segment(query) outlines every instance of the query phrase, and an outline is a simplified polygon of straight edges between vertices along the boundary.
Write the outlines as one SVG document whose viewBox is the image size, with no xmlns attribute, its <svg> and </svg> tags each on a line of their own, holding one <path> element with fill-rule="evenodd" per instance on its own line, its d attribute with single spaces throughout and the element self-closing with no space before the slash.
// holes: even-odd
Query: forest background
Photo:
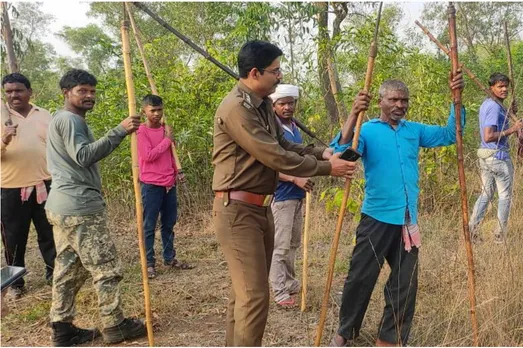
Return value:
<svg viewBox="0 0 523 348">
<path fill-rule="evenodd" d="M 284 82 L 298 85 L 301 93 L 296 116 L 327 143 L 336 134 L 347 115 L 339 115 L 326 67 L 334 61 L 343 103 L 350 109 L 353 98 L 363 86 L 369 46 L 373 34 L 377 4 L 369 2 L 272 3 L 210 2 L 156 2 L 147 4 L 154 11 L 222 63 L 236 70 L 236 54 L 245 41 L 255 39 L 272 41 L 283 49 L 282 66 Z M 222 258 L 213 235 L 210 214 L 213 195 L 211 187 L 213 168 L 211 162 L 214 111 L 235 81 L 140 11 L 133 8 L 154 80 L 165 103 L 166 121 L 175 131 L 178 151 L 188 183 L 178 186 L 180 217 L 177 232 L 183 255 L 210 265 L 207 269 L 225 275 L 226 269 L 219 264 Z M 86 120 L 97 138 L 126 118 L 127 102 L 120 36 L 123 7 L 121 3 L 90 3 L 89 15 L 100 23 L 77 28 L 64 27 L 58 35 L 80 57 L 76 58 L 58 56 L 51 45 L 45 42 L 46 27 L 54 18 L 43 12 L 40 3 L 17 2 L 10 5 L 9 10 L 20 71 L 32 81 L 35 104 L 54 112 L 64 104 L 57 82 L 68 68 L 86 68 L 98 77 L 97 104 Z M 413 335 L 416 345 L 469 345 L 470 333 L 466 294 L 466 263 L 464 255 L 455 146 L 444 148 L 422 150 L 420 154 L 420 213 L 424 239 L 420 297 L 417 318 L 420 323 Z M 388 78 L 402 79 L 409 86 L 411 94 L 408 120 L 443 125 L 447 120 L 451 97 L 447 82 L 450 65 L 448 57 L 436 48 L 414 23 L 402 36 L 398 32 L 398 26 L 408 7 L 385 3 L 379 33 L 379 49 L 371 90 L 375 98 L 367 115 L 370 119 L 379 115 L 376 103 L 378 86 Z M 516 247 L 522 240 L 521 164 L 517 162 L 510 243 L 494 250 L 487 244 L 475 249 L 481 334 L 484 345 L 521 345 L 523 341 L 523 280 L 514 271 L 523 267 L 523 253 Z M 523 110 L 523 2 L 457 2 L 456 6 L 460 60 L 488 87 L 488 75 L 494 72 L 508 73 L 506 47 L 504 43 L 503 22 L 507 21 L 515 70 L 516 92 Z M 311 344 L 323 287 L 327 256 L 344 187 L 340 179 L 316 179 L 313 209 L 310 314 L 300 320 L 302 336 L 268 334 L 266 345 Z M 136 262 L 126 269 L 130 289 L 140 293 L 137 251 L 127 244 L 135 245 L 133 219 L 134 204 L 129 141 L 127 140 L 101 164 L 104 192 L 123 251 L 122 259 Z M 467 110 L 467 124 L 464 135 L 470 211 L 480 189 L 475 151 L 479 143 L 478 110 L 486 95 L 466 76 L 466 86 L 462 99 Z M 360 175 L 353 186 L 336 273 L 335 286 L 341 287 L 352 247 L 352 238 L 363 196 L 364 181 Z M 23 316 L 12 315 L 2 322 L 2 337 L 10 339 L 12 344 L 35 343 L 38 335 L 27 336 L 23 342 L 11 331 L 22 322 L 39 323 L 46 316 L 46 301 L 40 311 L 20 304 Z M 420 20 L 443 44 L 449 44 L 445 3 L 426 2 Z M 151 92 L 135 42 L 131 40 L 133 74 L 137 98 Z M 180 344 L 214 345 L 223 343 L 218 328 L 216 341 L 198 336 L 195 324 L 194 337 L 180 332 Z M 364 334 L 372 343 L 373 323 L 379 322 L 381 303 L 377 301 L 373 313 L 366 316 L 371 323 Z M 488 215 L 483 233 L 490 237 L 496 209 Z M 174 308 L 169 304 L 155 305 L 159 319 Z M 279 313 L 269 327 L 278 330 L 278 321 L 287 322 L 289 313 Z M 328 330 L 335 330 L 337 301 L 332 301 L 331 326 Z M 134 312 L 141 314 L 140 295 L 128 293 L 135 303 Z M 209 320 L 204 309 L 195 312 L 175 302 L 189 313 Z M 197 284 L 210 275 L 201 264 Z M 6 74 L 5 48 L 2 41 L 2 75 Z M 224 314 L 219 310 L 215 322 L 221 323 Z M 92 293 L 87 292 L 86 308 Z M 194 238 L 202 242 L 196 248 Z M 373 297 L 382 296 L 379 289 Z"/>
</svg>

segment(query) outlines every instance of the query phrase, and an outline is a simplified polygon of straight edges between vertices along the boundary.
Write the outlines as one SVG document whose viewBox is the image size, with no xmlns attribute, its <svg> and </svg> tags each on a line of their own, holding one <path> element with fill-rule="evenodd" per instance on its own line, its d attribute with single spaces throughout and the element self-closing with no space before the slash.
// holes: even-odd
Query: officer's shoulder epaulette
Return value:
<svg viewBox="0 0 523 348">
<path fill-rule="evenodd" d="M 251 101 L 251 97 L 250 96 L 247 92 L 243 91 L 239 91 L 240 93 L 240 97 L 241 99 L 239 101 L 242 106 L 249 110 L 253 108 Z"/>
</svg>

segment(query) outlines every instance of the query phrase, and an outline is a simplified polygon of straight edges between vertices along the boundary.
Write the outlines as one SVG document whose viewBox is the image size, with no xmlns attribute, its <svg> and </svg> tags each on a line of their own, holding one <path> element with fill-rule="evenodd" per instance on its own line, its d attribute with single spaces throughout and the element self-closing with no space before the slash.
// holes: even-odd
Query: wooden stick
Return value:
<svg viewBox="0 0 523 348">
<path fill-rule="evenodd" d="M 303 257 L 302 280 L 301 303 L 301 310 L 303 313 L 306 309 L 307 286 L 308 278 L 308 245 L 309 233 L 310 221 L 311 199 L 311 193 L 307 191 L 306 196 L 306 201 L 305 218 L 303 240 Z"/>
<path fill-rule="evenodd" d="M 139 33 L 138 29 L 136 25 L 129 5 L 126 2 L 125 5 L 127 12 L 131 25 L 136 43 L 137 44 L 144 67 L 145 72 L 153 94 L 155 95 L 159 95 L 154 80 L 150 71 L 150 68 L 146 58 L 145 53 Z M 176 166 L 178 170 L 182 170 L 181 164 L 174 144 L 172 144 L 172 150 L 173 156 L 175 160 Z M 162 119 L 162 123 L 165 124 L 165 115 Z"/>
<path fill-rule="evenodd" d="M 344 194 L 342 201 L 336 226 L 336 229 L 330 251 L 329 264 L 328 271 L 321 309 L 319 323 L 315 342 L 315 346 L 320 346 L 327 313 L 328 306 L 334 270 L 338 246 L 348 199 L 350 191 L 352 180 L 348 179 L 345 181 Z M 375 60 L 377 53 L 377 42 L 379 25 L 381 17 L 381 13 L 383 2 L 380 2 L 373 41 L 371 43 L 369 53 L 364 90 L 367 94 L 370 89 Z M 366 111 L 361 111 L 358 116 L 353 139 L 352 148 L 357 150 L 359 143 L 359 139 L 362 122 Z"/>
<path fill-rule="evenodd" d="M 143 284 L 144 290 L 145 306 L 146 322 L 149 346 L 154 346 L 154 342 L 152 322 L 152 318 L 150 298 L 149 285 L 147 273 L 147 267 L 144 238 L 143 223 L 142 198 L 139 181 L 138 156 L 137 137 L 135 131 L 131 136 L 132 172 L 136 206 L 135 204 L 138 235 L 138 240 L 140 255 Z M 128 21 L 124 20 L 121 25 L 122 46 L 126 84 L 127 88 L 129 115 L 136 115 L 136 110 L 135 93 L 132 75 L 131 64 L 129 38 L 129 25 Z"/>
<path fill-rule="evenodd" d="M 478 346 L 478 325 L 476 315 L 475 278 L 475 274 L 472 247 L 470 238 L 468 205 L 465 172 L 463 160 L 463 144 L 461 118 L 462 96 L 461 97 L 462 90 L 457 89 L 452 90 L 456 123 L 456 143 L 458 166 L 459 180 L 461 191 L 461 200 L 463 224 L 463 231 L 465 242 L 468 265 L 468 287 L 473 336 L 473 342 L 474 346 Z M 456 76 L 459 70 L 458 51 L 456 28 L 456 11 L 452 2 L 450 2 L 448 8 L 448 15 L 450 42 L 451 47 L 450 51 L 450 55 L 452 66 L 452 77 Z"/>
<path fill-rule="evenodd" d="M 479 88 L 493 100 L 504 109 L 505 107 L 493 93 L 487 88 L 482 84 L 475 74 L 470 71 L 465 65 L 461 64 L 460 67 Z M 416 20 L 415 22 L 428 37 L 432 41 L 445 53 L 450 57 L 450 50 L 441 43 L 431 32 L 418 21 Z M 515 121 L 514 115 L 509 114 L 511 118 Z"/>
</svg>

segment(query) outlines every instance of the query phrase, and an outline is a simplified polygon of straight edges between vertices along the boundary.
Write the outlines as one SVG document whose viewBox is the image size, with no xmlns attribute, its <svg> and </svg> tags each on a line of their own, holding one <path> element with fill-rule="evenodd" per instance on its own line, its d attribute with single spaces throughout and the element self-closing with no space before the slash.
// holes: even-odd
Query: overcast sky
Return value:
<svg viewBox="0 0 523 348">
<path fill-rule="evenodd" d="M 43 2 L 42 10 L 47 13 L 53 15 L 55 19 L 49 28 L 49 35 L 43 40 L 52 44 L 59 55 L 66 56 L 73 56 L 75 55 L 63 41 L 55 36 L 64 26 L 77 27 L 82 27 L 92 23 L 100 23 L 94 19 L 86 15 L 89 10 L 89 1 L 81 1 L 69 0 L 66 2 L 55 0 L 47 0 Z M 423 2 L 402 2 L 401 5 L 404 11 L 404 16 L 400 24 L 400 36 L 405 28 L 414 27 L 414 21 L 420 17 L 423 6 Z"/>
<path fill-rule="evenodd" d="M 55 36 L 64 26 L 77 27 L 83 27 L 91 23 L 99 23 L 92 18 L 87 16 L 90 7 L 88 1 L 80 1 L 68 0 L 67 2 L 49 1 L 43 1 L 42 11 L 54 16 L 54 20 L 48 29 L 49 29 L 47 37 L 44 38 L 44 41 L 51 43 L 59 55 L 68 56 L 74 55 L 74 53 L 64 41 Z"/>
</svg>

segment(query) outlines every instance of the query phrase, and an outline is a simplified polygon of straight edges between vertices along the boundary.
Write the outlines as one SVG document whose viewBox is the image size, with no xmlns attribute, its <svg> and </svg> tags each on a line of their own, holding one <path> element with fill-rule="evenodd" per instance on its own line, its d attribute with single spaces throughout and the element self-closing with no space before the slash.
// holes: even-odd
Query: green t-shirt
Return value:
<svg viewBox="0 0 523 348">
<path fill-rule="evenodd" d="M 90 215 L 104 210 L 105 206 L 101 190 L 101 179 L 97 162 L 108 156 L 122 141 L 127 134 L 125 128 L 120 125 L 112 129 L 104 136 L 96 141 L 84 118 L 67 110 L 58 110 L 54 115 L 48 129 L 47 142 L 47 165 L 52 177 L 52 184 L 45 209 L 59 215 Z"/>
</svg>

